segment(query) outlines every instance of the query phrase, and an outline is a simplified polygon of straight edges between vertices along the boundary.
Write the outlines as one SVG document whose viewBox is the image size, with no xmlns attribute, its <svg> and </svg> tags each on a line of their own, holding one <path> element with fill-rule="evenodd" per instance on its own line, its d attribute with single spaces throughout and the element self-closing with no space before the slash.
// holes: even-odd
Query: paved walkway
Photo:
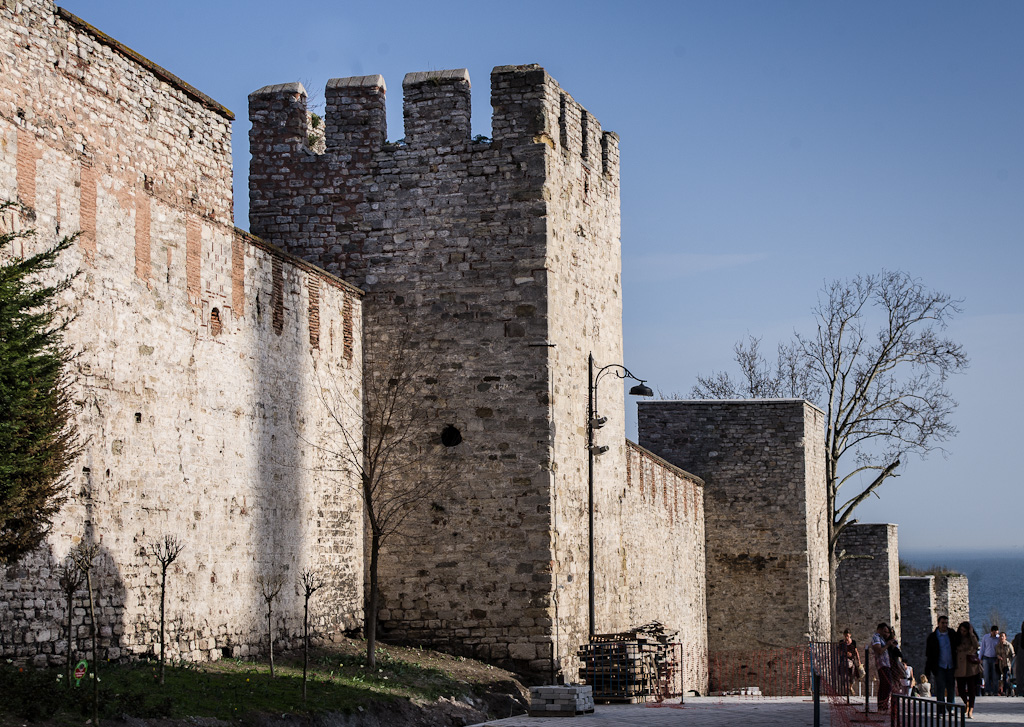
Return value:
<svg viewBox="0 0 1024 727">
<path fill-rule="evenodd" d="M 554 725 L 565 727 L 607 727 L 613 725 L 629 727 L 747 727 L 758 725 L 785 727 L 813 727 L 813 704 L 809 698 L 700 697 L 687 699 L 681 706 L 677 700 L 663 704 L 623 705 L 598 705 L 594 713 L 573 718 L 559 717 L 534 718 L 523 716 L 483 723 L 489 727 L 548 727 Z M 1024 726 L 1024 698 L 985 697 L 977 700 L 975 718 L 966 722 L 969 727 L 1004 727 L 1008 725 Z M 857 710 L 852 725 L 872 725 L 888 727 L 888 720 L 864 723 L 862 711 Z M 821 705 L 821 725 L 830 725 L 829 702 L 823 698 Z"/>
</svg>

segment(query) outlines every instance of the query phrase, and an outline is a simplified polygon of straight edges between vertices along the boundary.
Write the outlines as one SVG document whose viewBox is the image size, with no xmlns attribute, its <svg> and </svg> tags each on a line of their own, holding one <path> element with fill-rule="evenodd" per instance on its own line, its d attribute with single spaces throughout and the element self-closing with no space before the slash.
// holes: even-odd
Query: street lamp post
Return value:
<svg viewBox="0 0 1024 727">
<path fill-rule="evenodd" d="M 603 374 L 610 372 L 620 379 L 631 378 L 639 383 L 630 389 L 629 394 L 636 396 L 653 396 L 653 391 L 646 385 L 645 381 L 635 376 L 623 364 L 610 364 L 595 370 L 594 354 L 590 353 L 588 364 L 588 404 L 587 421 L 588 479 L 589 545 L 589 634 L 591 638 L 595 635 L 595 615 L 596 611 L 594 542 L 595 538 L 594 475 L 594 465 L 595 457 L 608 451 L 608 446 L 597 446 L 594 441 L 595 430 L 601 428 L 607 422 L 607 418 L 599 416 L 597 409 L 597 388 Z"/>
</svg>

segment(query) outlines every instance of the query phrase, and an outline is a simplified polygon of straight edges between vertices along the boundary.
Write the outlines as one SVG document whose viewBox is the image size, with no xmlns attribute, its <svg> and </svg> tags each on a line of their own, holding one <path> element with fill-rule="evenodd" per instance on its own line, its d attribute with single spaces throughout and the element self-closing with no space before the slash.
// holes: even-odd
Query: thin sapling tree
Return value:
<svg viewBox="0 0 1024 727">
<path fill-rule="evenodd" d="M 301 574 L 297 586 L 297 590 L 304 598 L 303 641 L 303 666 L 302 699 L 305 704 L 307 697 L 307 685 L 309 642 L 309 604 L 312 596 L 325 585 L 322 580 L 314 571 L 306 569 Z"/>
<path fill-rule="evenodd" d="M 284 584 L 284 578 L 279 574 L 275 573 L 266 576 L 262 574 L 257 577 L 257 582 L 262 596 L 266 604 L 267 610 L 267 620 L 268 642 L 270 676 L 272 679 L 275 675 L 273 644 L 274 640 L 272 617 L 273 611 L 273 603 L 279 594 Z"/>
<path fill-rule="evenodd" d="M 92 575 L 100 549 L 98 544 L 84 542 L 72 551 L 71 557 L 76 566 L 84 575 L 88 597 L 88 604 L 90 623 L 92 670 L 93 693 L 92 716 L 92 725 L 99 726 L 98 707 L 99 702 L 98 643 L 98 633 Z"/>
<path fill-rule="evenodd" d="M 58 584 L 65 597 L 66 607 L 66 688 L 71 689 L 74 666 L 74 655 L 76 651 L 74 635 L 74 597 L 77 591 L 81 588 L 84 577 L 83 573 L 70 557 L 58 568 Z"/>
<path fill-rule="evenodd" d="M 165 535 L 162 540 L 151 545 L 149 549 L 150 554 L 158 561 L 161 569 L 160 598 L 159 665 L 159 685 L 165 685 L 165 607 L 167 574 L 170 567 L 177 559 L 184 548 L 184 544 L 178 541 L 174 535 Z"/>
</svg>

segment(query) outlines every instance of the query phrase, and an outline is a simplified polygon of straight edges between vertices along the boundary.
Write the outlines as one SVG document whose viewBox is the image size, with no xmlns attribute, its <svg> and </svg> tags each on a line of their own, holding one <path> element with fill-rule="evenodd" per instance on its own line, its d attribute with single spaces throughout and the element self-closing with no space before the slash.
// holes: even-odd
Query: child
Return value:
<svg viewBox="0 0 1024 727">
<path fill-rule="evenodd" d="M 931 686 L 926 675 L 923 674 L 919 676 L 917 686 L 917 696 L 924 698 L 931 698 Z"/>
</svg>

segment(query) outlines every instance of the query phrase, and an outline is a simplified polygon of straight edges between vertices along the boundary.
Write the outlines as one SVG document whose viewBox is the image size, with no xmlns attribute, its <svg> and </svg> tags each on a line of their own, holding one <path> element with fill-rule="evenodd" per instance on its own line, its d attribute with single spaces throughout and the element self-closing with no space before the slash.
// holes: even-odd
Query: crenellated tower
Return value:
<svg viewBox="0 0 1024 727">
<path fill-rule="evenodd" d="M 384 79 L 379 75 L 332 80 L 326 86 L 326 117 L 320 122 L 307 111 L 305 90 L 297 83 L 269 86 L 250 94 L 250 225 L 253 233 L 365 289 L 364 350 L 368 370 L 388 355 L 388 338 L 403 329 L 437 354 L 437 370 L 424 373 L 443 394 L 424 401 L 438 430 L 451 423 L 463 433 L 459 482 L 433 505 L 420 543 L 384 559 L 381 618 L 391 637 L 435 644 L 546 675 L 559 663 L 572 679 L 577 645 L 587 639 L 587 359 L 592 352 L 599 365 L 622 362 L 618 140 L 537 65 L 496 67 L 491 73 L 492 139 L 471 139 L 470 78 L 465 69 L 408 74 L 403 81 L 405 134 L 401 142 L 387 142 Z M 599 520 L 613 511 L 620 486 L 626 480 L 622 388 L 608 383 L 600 392 L 602 410 L 612 415 L 597 439 L 611 448 L 598 462 L 596 505 Z M 618 612 L 614 592 L 625 559 L 612 518 L 601 526 L 596 546 L 599 633 L 630 626 L 627 614 Z"/>
</svg>

